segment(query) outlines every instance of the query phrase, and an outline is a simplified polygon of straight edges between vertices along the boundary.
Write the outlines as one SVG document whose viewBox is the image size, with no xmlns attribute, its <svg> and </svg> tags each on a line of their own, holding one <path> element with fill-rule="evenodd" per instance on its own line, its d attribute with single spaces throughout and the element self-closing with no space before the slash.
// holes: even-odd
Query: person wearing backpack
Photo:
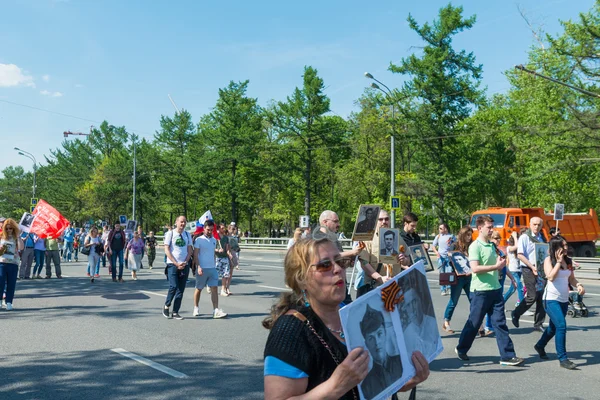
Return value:
<svg viewBox="0 0 600 400">
<path fill-rule="evenodd" d="M 519 237 L 517 255 L 520 262 L 523 281 L 526 288 L 526 298 L 511 312 L 511 320 L 514 326 L 518 328 L 520 317 L 534 304 L 536 304 L 534 318 L 534 331 L 544 332 L 543 324 L 546 314 L 542 302 L 543 285 L 538 285 L 538 278 L 544 280 L 544 275 L 543 271 L 537 271 L 535 264 L 535 243 L 546 243 L 547 241 L 542 230 L 543 220 L 537 216 L 530 219 L 530 227 L 524 234 Z"/>
</svg>

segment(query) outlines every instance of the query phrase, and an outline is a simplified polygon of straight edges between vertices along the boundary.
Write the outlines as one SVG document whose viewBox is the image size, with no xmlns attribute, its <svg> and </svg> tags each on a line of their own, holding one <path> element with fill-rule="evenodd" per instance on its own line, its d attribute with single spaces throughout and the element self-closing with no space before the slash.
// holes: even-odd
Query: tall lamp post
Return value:
<svg viewBox="0 0 600 400">
<path fill-rule="evenodd" d="M 36 198 L 36 178 L 37 162 L 34 156 L 30 153 L 21 149 L 14 147 L 14 150 L 18 151 L 18 154 L 26 157 L 33 161 L 33 187 L 32 194 L 33 194 L 32 198 Z"/>
<path fill-rule="evenodd" d="M 392 130 L 390 150 L 390 196 L 395 196 L 395 131 L 393 122 L 395 118 L 395 107 L 392 96 L 392 92 L 390 88 L 382 82 L 378 80 L 371 74 L 369 72 L 365 72 L 365 77 L 376 81 L 371 83 L 371 87 L 380 91 L 384 93 L 389 102 L 392 107 Z M 391 227 L 395 229 L 395 209 L 391 209 Z M 385 88 L 385 90 L 380 87 L 377 83 L 378 83 Z"/>
</svg>

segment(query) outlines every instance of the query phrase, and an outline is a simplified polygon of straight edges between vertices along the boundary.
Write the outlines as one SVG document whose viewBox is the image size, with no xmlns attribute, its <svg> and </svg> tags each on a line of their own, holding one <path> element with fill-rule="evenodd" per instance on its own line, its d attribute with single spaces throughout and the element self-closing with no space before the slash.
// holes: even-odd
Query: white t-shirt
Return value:
<svg viewBox="0 0 600 400">
<path fill-rule="evenodd" d="M 198 256 L 198 261 L 202 269 L 209 268 L 216 268 L 215 254 L 216 244 L 216 240 L 213 236 L 209 238 L 204 235 L 202 235 L 195 239 L 194 247 L 199 249 Z"/>
<path fill-rule="evenodd" d="M 508 252 L 507 257 L 508 255 L 508 267 L 510 272 L 521 272 L 521 266 L 517 256 L 515 256 L 513 252 Z"/>
<path fill-rule="evenodd" d="M 96 238 L 89 236 L 89 243 L 94 244 L 90 247 L 90 251 L 89 255 L 90 257 L 96 254 L 96 245 L 100 243 L 101 243 L 101 238 L 97 236 Z"/>
<path fill-rule="evenodd" d="M 555 300 L 559 302 L 564 303 L 568 302 L 569 294 L 569 279 L 571 274 L 571 270 L 565 269 L 560 269 L 553 282 L 548 279 L 543 298 L 545 300 Z"/>
<path fill-rule="evenodd" d="M 164 239 L 164 245 L 169 246 L 170 251 L 173 257 L 178 263 L 185 262 L 187 258 L 188 254 L 188 246 L 192 246 L 192 240 L 191 236 L 188 232 L 184 231 L 180 234 L 175 230 L 171 230 L 166 233 Z M 166 262 L 171 263 L 170 258 Z"/>
</svg>

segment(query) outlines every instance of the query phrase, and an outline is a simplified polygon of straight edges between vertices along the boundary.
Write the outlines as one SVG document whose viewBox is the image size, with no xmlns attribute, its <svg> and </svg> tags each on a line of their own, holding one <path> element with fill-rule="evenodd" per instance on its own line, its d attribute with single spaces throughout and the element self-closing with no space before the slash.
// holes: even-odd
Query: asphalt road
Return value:
<svg viewBox="0 0 600 400">
<path fill-rule="evenodd" d="M 83 262 L 64 264 L 63 271 L 64 279 L 18 281 L 14 312 L 0 311 L 0 400 L 21 399 L 258 399 L 263 397 L 262 354 L 268 332 L 261 326 L 261 322 L 280 293 L 286 289 L 283 281 L 282 252 L 246 250 L 241 255 L 241 270 L 234 273 L 231 297 L 220 297 L 220 306 L 231 316 L 222 320 L 212 320 L 210 301 L 205 292 L 201 301 L 199 318 L 192 318 L 192 280 L 188 284 L 181 311 L 184 321 L 166 320 L 161 313 L 168 285 L 163 274 L 161 261 L 154 270 L 141 270 L 138 281 L 128 280 L 124 283 L 113 283 L 107 275 L 108 269 L 101 269 L 101 278 L 90 284 Z M 551 360 L 541 361 L 532 349 L 540 334 L 532 331 L 532 317 L 523 317 L 520 329 L 509 326 L 518 355 L 527 359 L 524 367 L 503 367 L 498 364 L 499 354 L 493 337 L 477 339 L 469 354 L 471 361 L 464 363 L 456 358 L 454 351 L 460 333 L 442 335 L 445 350 L 431 365 L 432 375 L 419 389 L 419 399 L 500 399 L 517 397 L 531 399 L 596 399 L 600 390 L 600 327 L 598 316 L 600 305 L 600 281 L 585 280 L 588 295 L 585 300 L 591 315 L 587 318 L 568 318 L 567 350 L 571 359 L 580 366 L 579 370 L 569 371 L 559 368 L 553 342 L 547 347 Z M 429 277 L 437 319 L 440 326 L 448 297 L 440 296 L 436 272 L 429 272 Z M 463 295 L 451 323 L 458 332 L 468 316 L 468 301 Z M 513 309 L 514 297 L 507 307 Z"/>
</svg>

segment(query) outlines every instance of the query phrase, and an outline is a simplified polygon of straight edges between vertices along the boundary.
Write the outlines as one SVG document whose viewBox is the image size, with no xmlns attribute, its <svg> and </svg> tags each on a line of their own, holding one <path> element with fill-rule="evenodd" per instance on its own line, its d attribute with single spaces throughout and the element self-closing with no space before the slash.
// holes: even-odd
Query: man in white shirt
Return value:
<svg viewBox="0 0 600 400">
<path fill-rule="evenodd" d="M 178 313 L 180 308 L 189 271 L 186 267 L 193 254 L 192 239 L 191 235 L 185 229 L 187 221 L 185 216 L 179 216 L 176 221 L 176 228 L 166 233 L 164 240 L 164 246 L 167 259 L 167 266 L 165 270 L 169 283 L 169 288 L 168 293 L 163 310 L 163 315 L 167 318 L 184 319 Z M 173 301 L 173 313 L 169 316 L 169 309 Z"/>
<path fill-rule="evenodd" d="M 194 298 L 194 307 L 193 316 L 199 316 L 199 302 L 202 290 L 207 286 L 211 289 L 210 293 L 213 307 L 213 318 L 217 319 L 227 317 L 228 314 L 218 307 L 218 294 L 217 289 L 219 276 L 216 267 L 215 251 L 216 249 L 216 240 L 213 236 L 214 224 L 213 220 L 207 220 L 204 225 L 204 234 L 195 239 L 194 246 L 194 264 L 197 268 Z"/>
</svg>

